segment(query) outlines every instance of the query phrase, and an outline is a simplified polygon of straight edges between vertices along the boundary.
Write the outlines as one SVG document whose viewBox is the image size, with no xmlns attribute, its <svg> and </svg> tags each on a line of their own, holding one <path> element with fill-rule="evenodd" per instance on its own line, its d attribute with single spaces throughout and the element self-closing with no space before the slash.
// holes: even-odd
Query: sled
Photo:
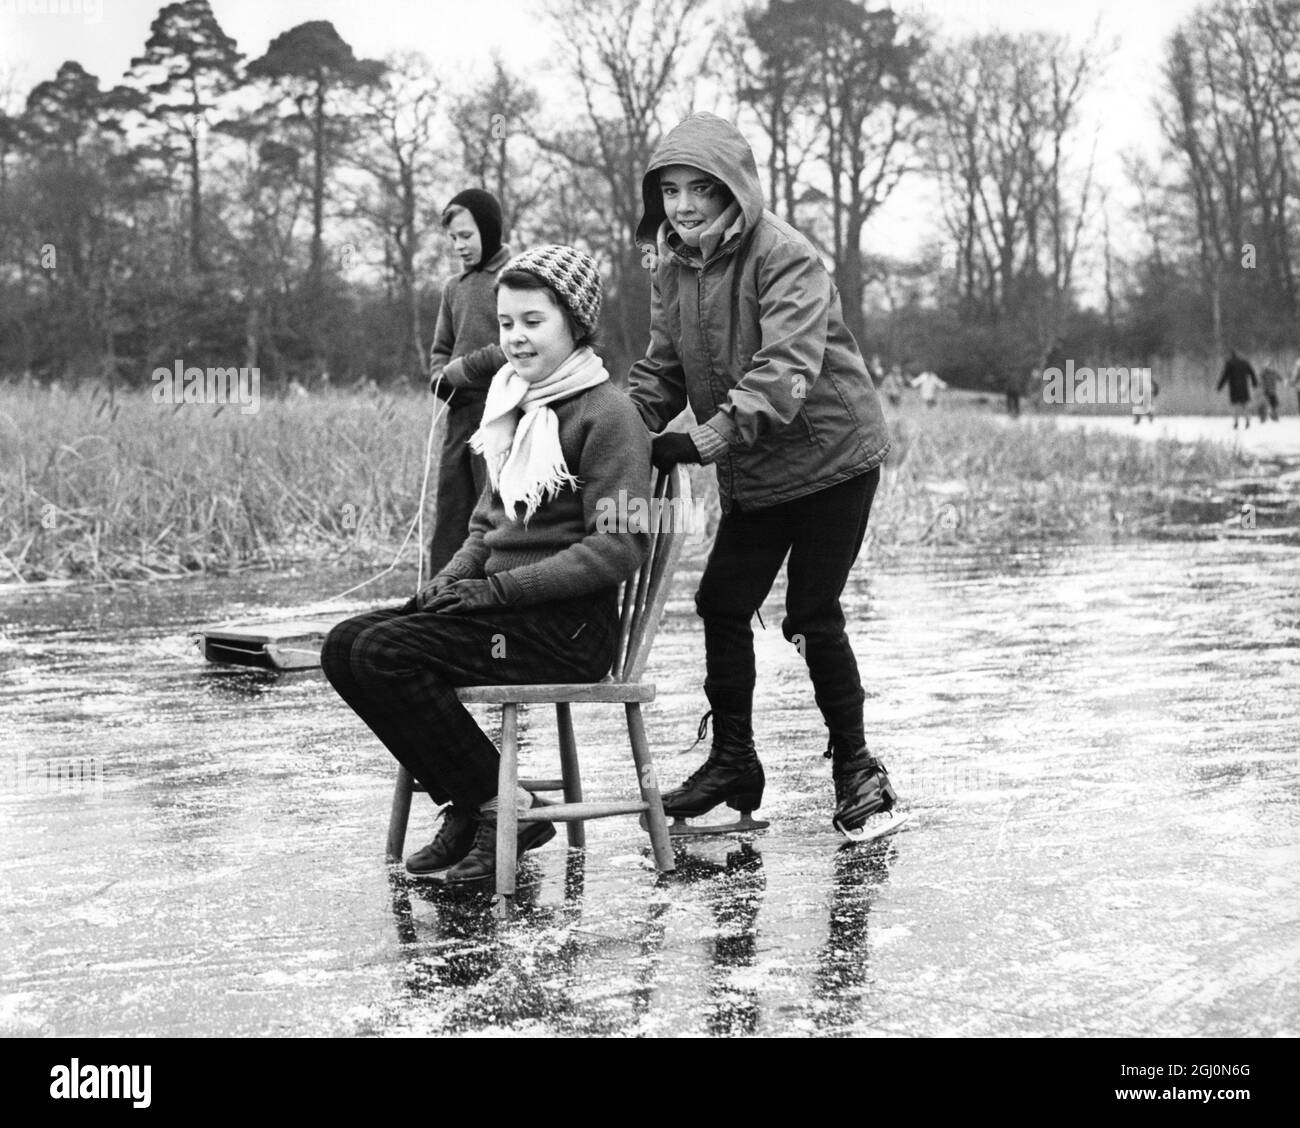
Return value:
<svg viewBox="0 0 1300 1128">
<path fill-rule="evenodd" d="M 209 628 L 198 633 L 197 640 L 204 657 L 209 662 L 283 671 L 318 668 L 320 664 L 320 651 L 325 637 L 334 626 L 349 615 L 294 620 L 268 624 L 238 624 Z"/>
</svg>

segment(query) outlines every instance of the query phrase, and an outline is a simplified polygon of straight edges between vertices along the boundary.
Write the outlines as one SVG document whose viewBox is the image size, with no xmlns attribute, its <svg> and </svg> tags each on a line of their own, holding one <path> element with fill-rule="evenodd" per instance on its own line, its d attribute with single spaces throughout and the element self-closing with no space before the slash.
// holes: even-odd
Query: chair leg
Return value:
<svg viewBox="0 0 1300 1128">
<path fill-rule="evenodd" d="M 558 702 L 556 709 L 565 800 L 568 804 L 582 802 L 583 794 L 570 703 Z M 583 820 L 574 820 L 567 823 L 567 833 L 570 847 L 585 848 L 585 825 Z"/>
<path fill-rule="evenodd" d="M 398 862 L 402 860 L 412 798 L 413 788 L 413 776 L 404 766 L 399 765 L 396 778 L 390 816 L 386 853 L 388 862 Z"/>
<path fill-rule="evenodd" d="M 505 703 L 502 707 L 502 733 L 498 788 L 496 863 L 496 890 L 498 907 L 503 908 L 507 897 L 513 896 L 516 885 L 517 815 L 516 795 L 517 789 L 517 704 Z"/>
<path fill-rule="evenodd" d="M 648 804 L 647 818 L 656 867 L 659 872 L 672 872 L 675 868 L 675 864 L 651 753 L 645 731 L 639 703 L 632 702 L 625 704 L 629 734 L 642 799 Z"/>
</svg>

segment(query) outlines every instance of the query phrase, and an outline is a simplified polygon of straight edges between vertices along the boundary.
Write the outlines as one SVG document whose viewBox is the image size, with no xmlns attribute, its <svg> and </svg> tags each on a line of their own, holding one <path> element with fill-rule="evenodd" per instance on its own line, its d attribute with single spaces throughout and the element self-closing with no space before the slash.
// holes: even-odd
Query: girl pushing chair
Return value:
<svg viewBox="0 0 1300 1128">
<path fill-rule="evenodd" d="M 765 208 L 753 153 L 738 129 L 719 117 L 700 112 L 670 131 L 646 168 L 638 243 L 655 246 L 650 344 L 629 375 L 630 395 L 653 439 L 653 464 L 700 463 L 716 465 L 723 516 L 695 600 L 705 631 L 706 693 L 715 730 L 708 759 L 678 788 L 662 795 L 665 814 L 681 819 L 701 815 L 723 803 L 747 815 L 761 804 L 766 780 L 751 736 L 755 665 L 751 623 L 788 555 L 786 613 L 781 629 L 805 659 L 827 734 L 835 793 L 834 826 L 851 839 L 874 837 L 901 824 L 890 778 L 866 745 L 863 717 L 864 694 L 839 599 L 860 548 L 889 440 L 884 415 L 857 344 L 845 326 L 837 289 L 809 240 Z M 663 430 L 688 402 L 699 422 L 688 434 Z"/>
</svg>

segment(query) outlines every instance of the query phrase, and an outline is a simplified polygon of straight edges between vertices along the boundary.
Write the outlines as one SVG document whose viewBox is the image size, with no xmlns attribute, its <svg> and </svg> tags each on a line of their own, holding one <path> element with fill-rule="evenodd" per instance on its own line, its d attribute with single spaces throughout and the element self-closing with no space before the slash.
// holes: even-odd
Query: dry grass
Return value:
<svg viewBox="0 0 1300 1128">
<path fill-rule="evenodd" d="M 279 564 L 292 559 L 380 559 L 403 534 L 417 507 L 430 405 L 411 396 L 345 395 L 279 401 L 263 397 L 258 414 L 241 415 L 236 407 L 153 404 L 146 389 L 111 399 L 99 389 L 85 393 L 6 389 L 0 397 L 0 579 L 139 577 Z"/>
<path fill-rule="evenodd" d="M 100 390 L 82 392 L 0 389 L 0 580 L 135 578 L 267 566 L 305 560 L 389 564 L 417 510 L 432 401 L 427 396 L 347 393 L 292 400 L 263 399 L 258 414 L 241 415 L 235 407 L 156 406 L 144 390 L 111 399 Z M 878 552 L 919 544 L 970 544 L 1110 536 L 1133 527 L 1117 518 L 1152 511 L 1172 492 L 1230 475 L 1236 467 L 1227 447 L 1146 442 L 1095 432 L 1057 430 L 1049 419 L 1027 418 L 1005 425 L 993 407 L 954 402 L 934 413 L 909 404 L 893 421 L 897 438 L 872 516 L 870 536 Z M 712 470 L 694 469 L 695 488 L 717 521 L 716 485 Z M 706 551 L 711 536 L 693 545 L 694 553 Z M 405 559 L 416 560 L 413 540 Z"/>
<path fill-rule="evenodd" d="M 916 544 L 994 545 L 1031 540 L 1097 540 L 1128 534 L 1199 484 L 1214 482 L 1232 475 L 1242 465 L 1229 446 L 1210 443 L 1151 442 L 1101 431 L 1058 428 L 1049 417 L 1004 418 L 988 408 L 955 405 L 930 413 L 915 405 L 892 417 L 896 441 L 871 519 L 873 543 L 886 552 Z"/>
</svg>

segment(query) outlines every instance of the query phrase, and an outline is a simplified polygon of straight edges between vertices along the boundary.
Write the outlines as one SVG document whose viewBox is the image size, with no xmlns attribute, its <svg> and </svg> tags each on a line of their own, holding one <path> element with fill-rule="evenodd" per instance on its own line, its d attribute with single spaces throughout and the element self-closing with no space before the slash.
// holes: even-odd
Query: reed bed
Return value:
<svg viewBox="0 0 1300 1128">
<path fill-rule="evenodd" d="M 431 403 L 414 395 L 348 394 L 285 400 L 262 398 L 257 414 L 241 414 L 237 405 L 157 405 L 145 390 L 111 396 L 99 389 L 87 392 L 0 390 L 0 580 L 141 578 L 190 572 L 224 571 L 313 559 L 364 562 L 380 559 L 399 542 L 418 506 Z"/>
<path fill-rule="evenodd" d="M 1157 528 L 1178 502 L 1241 470 L 1245 460 L 1229 446 L 1206 442 L 1146 441 L 1098 430 L 1059 429 L 1050 417 L 1026 417 L 1013 421 L 984 408 L 968 405 L 931 412 L 916 406 L 892 417 L 895 442 L 872 514 L 870 537 L 877 549 L 887 553 L 918 544 L 1009 545 L 1036 540 L 1085 542 L 1130 535 Z"/>
<path fill-rule="evenodd" d="M 284 400 L 264 396 L 257 414 L 241 414 L 237 406 L 157 405 L 144 389 L 114 396 L 99 388 L 76 391 L 0 387 L 0 582 L 135 579 L 312 562 L 384 566 L 392 561 L 418 510 L 432 400 L 414 392 L 348 392 Z M 1230 475 L 1239 467 L 1229 447 L 1210 444 L 1149 443 L 1098 432 L 1058 430 L 1049 419 L 1025 418 L 1013 424 L 994 416 L 992 405 L 956 404 L 937 412 L 907 408 L 893 419 L 896 439 L 872 516 L 870 539 L 885 554 L 916 545 L 1013 543 L 1025 539 L 1085 539 L 1126 534 L 1158 514 L 1172 497 Z M 697 467 L 691 473 L 713 528 L 718 518 L 714 473 Z M 703 554 L 712 537 L 696 538 L 690 553 Z M 411 536 L 403 557 L 414 565 L 417 539 Z M 430 472 L 429 497 L 433 496 L 436 464 Z"/>
</svg>

